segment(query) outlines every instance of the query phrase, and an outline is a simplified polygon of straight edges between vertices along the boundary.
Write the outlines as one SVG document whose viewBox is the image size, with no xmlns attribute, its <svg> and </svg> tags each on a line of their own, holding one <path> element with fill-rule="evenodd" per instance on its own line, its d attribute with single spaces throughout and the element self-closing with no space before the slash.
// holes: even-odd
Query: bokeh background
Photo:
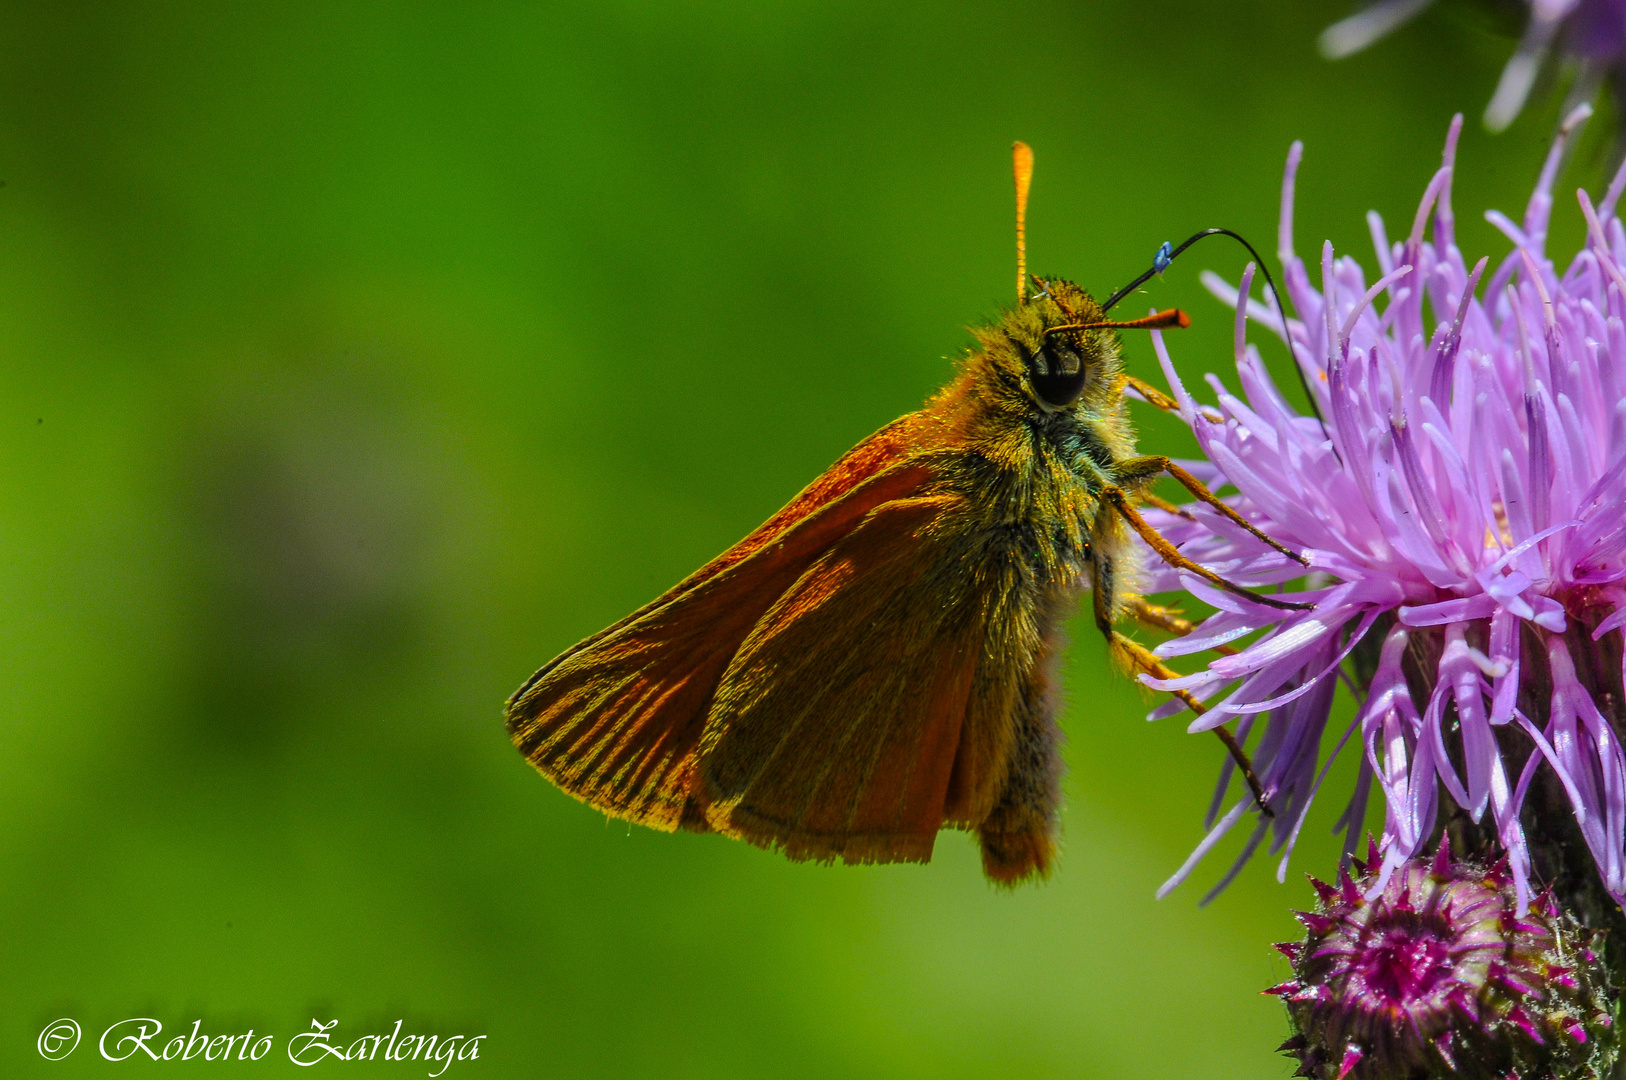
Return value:
<svg viewBox="0 0 1626 1080">
<path fill-rule="evenodd" d="M 1065 860 L 1049 883 L 1005 893 L 984 883 L 970 839 L 945 833 L 929 867 L 802 866 L 718 837 L 658 834 L 607 821 L 539 779 L 506 742 L 499 706 L 533 667 L 640 604 L 743 535 L 854 442 L 922 401 L 1012 289 L 1010 141 L 1027 139 L 1039 157 L 1029 241 L 1035 267 L 1104 292 L 1142 269 L 1158 242 L 1224 223 L 1272 251 L 1280 165 L 1292 138 L 1307 142 L 1298 224 L 1302 252 L 1327 238 L 1368 258 L 1364 211 L 1375 207 L 1403 232 L 1456 110 L 1469 114 L 1455 199 L 1468 258 L 1507 250 L 1478 213 L 1521 209 L 1558 113 L 1550 96 L 1494 140 L 1477 127 L 1518 20 L 1447 2 L 1367 54 L 1333 66 L 1314 54 L 1315 34 L 1349 9 L 1344 2 L 744 3 L 83 5 L 12 0 L 0 36 L 0 967 L 0 1072 L 7 1076 L 168 1075 L 180 1067 L 101 1062 L 90 1043 L 112 1020 L 150 1015 L 175 1028 L 277 1034 L 269 1059 L 220 1071 L 292 1074 L 285 1041 L 316 1018 L 339 1020 L 341 1038 L 390 1029 L 487 1035 L 480 1057 L 445 1074 L 490 1077 L 1286 1077 L 1274 950 L 1310 894 L 1297 870 L 1330 871 L 1348 771 L 1334 774 L 1285 887 L 1262 858 L 1210 907 L 1196 902 L 1237 848 L 1235 841 L 1167 901 L 1151 895 L 1195 843 L 1221 749 L 1175 722 L 1144 724 L 1148 698 L 1112 672 L 1086 619 L 1072 628 Z M 1203 266 L 1236 276 L 1244 258 L 1218 245 L 1194 252 L 1144 299 L 1186 307 L 1198 324 L 1172 342 L 1186 371 L 1225 369 L 1230 314 L 1196 284 Z M 40 1027 L 67 1014 L 89 1033 L 75 1056 L 52 1065 L 35 1052 Z M 1563 181 L 1598 186 L 1611 154 L 1602 116 Z M 1145 415 L 1142 445 L 1189 452 L 1178 425 Z M 1555 251 L 1580 237 L 1573 201 L 1560 196 Z M 322 1065 L 352 1075 L 419 1075 L 421 1065 Z M 1129 339 L 1132 371 L 1155 376 L 1147 341 Z"/>
</svg>

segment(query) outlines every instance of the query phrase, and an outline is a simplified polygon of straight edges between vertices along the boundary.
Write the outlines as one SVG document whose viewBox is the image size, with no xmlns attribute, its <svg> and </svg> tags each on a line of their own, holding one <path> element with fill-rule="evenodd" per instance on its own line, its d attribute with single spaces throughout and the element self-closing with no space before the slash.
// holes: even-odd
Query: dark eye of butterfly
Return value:
<svg viewBox="0 0 1626 1080">
<path fill-rule="evenodd" d="M 1031 355 L 1029 361 L 1030 377 L 1034 390 L 1045 403 L 1058 408 L 1070 405 L 1081 393 L 1085 383 L 1086 373 L 1082 357 L 1070 343 L 1057 336 L 1047 339 L 1040 353 Z"/>
</svg>

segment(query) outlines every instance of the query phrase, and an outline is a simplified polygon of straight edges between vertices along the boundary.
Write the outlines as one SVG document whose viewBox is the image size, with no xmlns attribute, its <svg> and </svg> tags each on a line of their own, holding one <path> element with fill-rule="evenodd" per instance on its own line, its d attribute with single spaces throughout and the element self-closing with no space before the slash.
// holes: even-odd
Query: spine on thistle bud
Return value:
<svg viewBox="0 0 1626 1080">
<path fill-rule="evenodd" d="M 1280 1048 L 1300 1060 L 1297 1076 L 1329 1080 L 1418 1080 L 1435 1077 L 1469 1080 L 1573 1080 L 1609 1077 L 1619 1056 L 1616 993 L 1610 986 L 1598 934 L 1586 929 L 1560 908 L 1550 891 L 1539 895 L 1522 914 L 1506 867 L 1453 859 L 1445 841 L 1433 859 L 1415 859 L 1396 868 L 1380 883 L 1375 847 L 1334 885 L 1313 881 L 1320 900 L 1315 911 L 1297 913 L 1307 930 L 1305 940 L 1277 945 L 1291 963 L 1294 977 L 1264 992 L 1283 999 L 1295 1032 Z"/>
</svg>

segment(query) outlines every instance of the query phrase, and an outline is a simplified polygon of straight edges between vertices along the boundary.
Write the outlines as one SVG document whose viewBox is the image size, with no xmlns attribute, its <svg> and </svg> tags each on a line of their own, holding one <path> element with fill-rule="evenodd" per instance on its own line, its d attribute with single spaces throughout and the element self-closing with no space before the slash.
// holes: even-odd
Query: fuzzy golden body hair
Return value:
<svg viewBox="0 0 1626 1080">
<path fill-rule="evenodd" d="M 664 830 L 716 831 L 797 858 L 857 862 L 926 861 L 943 826 L 976 831 L 988 877 L 1005 884 L 1048 872 L 1056 852 L 1060 774 L 1057 665 L 1062 625 L 1085 586 L 1093 586 L 1095 618 L 1123 661 L 1137 648 L 1111 630 L 1133 578 L 1134 550 L 1108 495 L 1134 498 L 1162 471 L 1164 459 L 1135 458 L 1117 338 L 1111 329 L 1053 329 L 1101 320 L 1101 308 L 1078 286 L 1052 279 L 1041 293 L 980 330 L 956 377 L 924 405 L 861 443 L 751 535 L 653 602 L 546 664 L 508 701 L 507 723 L 516 748 L 561 789 L 610 815 Z M 1080 383 L 1075 397 L 1060 406 L 1045 400 L 1055 385 Z"/>
</svg>

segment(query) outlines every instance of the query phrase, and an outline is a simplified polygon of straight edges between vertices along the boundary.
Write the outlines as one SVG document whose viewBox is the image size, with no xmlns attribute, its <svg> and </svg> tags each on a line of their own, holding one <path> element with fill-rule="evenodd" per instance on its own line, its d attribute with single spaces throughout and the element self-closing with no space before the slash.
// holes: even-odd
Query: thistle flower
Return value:
<svg viewBox="0 0 1626 1080">
<path fill-rule="evenodd" d="M 1550 892 L 1538 897 L 1527 912 L 1519 914 L 1503 864 L 1486 869 L 1453 859 L 1443 843 L 1432 861 L 1414 860 L 1390 875 L 1382 890 L 1369 897 L 1370 877 L 1343 872 L 1336 887 L 1312 879 L 1320 899 L 1315 911 L 1297 913 L 1307 930 L 1306 940 L 1276 945 L 1293 964 L 1293 978 L 1266 991 L 1284 1000 L 1295 1032 L 1280 1048 L 1300 1059 L 1297 1075 L 1335 1080 L 1397 1080 L 1433 1076 L 1491 1080 L 1510 1076 L 1559 1078 L 1608 1076 L 1618 1054 L 1618 1033 L 1596 936 L 1562 913 Z"/>
<path fill-rule="evenodd" d="M 1313 571 L 1292 595 L 1314 609 L 1288 612 L 1214 589 L 1192 575 L 1154 568 L 1149 592 L 1182 588 L 1219 609 L 1192 633 L 1158 647 L 1167 658 L 1238 642 L 1237 650 L 1189 676 L 1147 684 L 1217 701 L 1190 728 L 1201 732 L 1235 719 L 1241 740 L 1264 718 L 1253 754 L 1275 816 L 1261 820 L 1221 888 L 1271 831 L 1284 879 L 1288 856 L 1332 760 L 1358 732 L 1362 754 L 1353 796 L 1342 818 L 1353 846 L 1374 780 L 1387 801 L 1376 884 L 1418 854 L 1447 814 L 1473 850 L 1505 853 L 1521 913 L 1528 904 L 1533 861 L 1520 810 L 1540 817 L 1544 879 L 1574 867 L 1556 838 L 1579 829 L 1572 851 L 1589 851 L 1610 910 L 1626 899 L 1626 695 L 1622 694 L 1621 637 L 1626 615 L 1626 233 L 1613 210 L 1626 180 L 1624 167 L 1597 208 L 1579 192 L 1590 240 L 1561 273 L 1545 252 L 1552 189 L 1566 137 L 1588 113 L 1572 113 L 1550 153 L 1521 222 L 1487 214 L 1515 246 L 1486 279 L 1486 258 L 1469 268 L 1455 244 L 1450 188 L 1461 115 L 1451 124 L 1444 155 L 1404 240 L 1391 244 L 1376 213 L 1368 216 L 1381 275 L 1371 286 L 1358 262 L 1323 247 L 1318 290 L 1292 244 L 1293 191 L 1303 147 L 1291 147 L 1284 181 L 1279 244 L 1287 293 L 1303 320 L 1288 320 L 1247 297 L 1252 266 L 1236 291 L 1207 275 L 1209 287 L 1238 307 L 1234 353 L 1244 401 L 1212 377 L 1219 408 L 1200 406 L 1176 376 L 1160 334 L 1153 337 L 1167 380 L 1208 461 L 1187 464 L 1266 533 L 1307 555 Z M 1191 558 L 1255 588 L 1295 581 L 1305 571 L 1205 507 L 1147 516 Z M 1289 340 L 1326 423 L 1291 408 L 1244 337 L 1249 315 Z M 1319 759 L 1338 677 L 1347 660 L 1354 666 L 1359 708 L 1323 763 Z M 1245 793 L 1221 816 L 1228 766 L 1210 814 L 1211 832 L 1162 892 L 1173 888 L 1253 804 Z M 1154 718 L 1183 709 L 1177 700 L 1152 713 Z M 1540 772 L 1543 802 L 1529 797 Z"/>
<path fill-rule="evenodd" d="M 1484 115 L 1484 124 L 1493 131 L 1504 130 L 1518 115 L 1543 69 L 1555 51 L 1577 70 L 1570 98 L 1576 101 L 1589 100 L 1606 78 L 1619 85 L 1626 77 L 1626 0 L 1528 0 L 1529 20 L 1519 45 L 1507 63 Z M 1320 51 L 1330 59 L 1339 59 L 1362 50 L 1428 8 L 1432 0 L 1379 0 L 1324 30 L 1319 41 Z"/>
</svg>

